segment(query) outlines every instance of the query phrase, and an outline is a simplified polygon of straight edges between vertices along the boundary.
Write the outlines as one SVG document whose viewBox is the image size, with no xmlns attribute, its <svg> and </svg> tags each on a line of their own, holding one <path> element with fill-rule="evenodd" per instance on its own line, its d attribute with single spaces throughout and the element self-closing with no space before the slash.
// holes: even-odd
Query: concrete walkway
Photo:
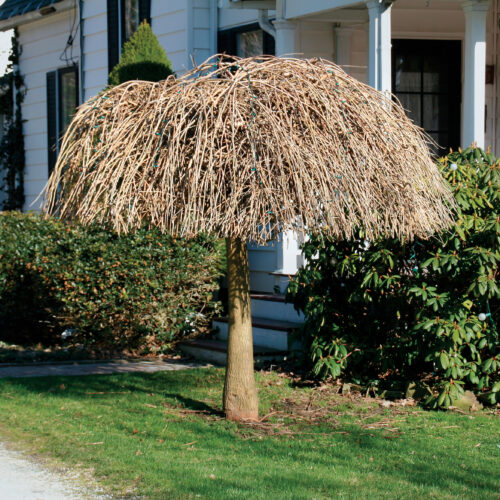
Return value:
<svg viewBox="0 0 500 500">
<path fill-rule="evenodd" d="M 0 366 L 0 378 L 15 377 L 15 378 L 26 377 L 61 376 L 71 376 L 139 372 L 143 372 L 150 373 L 162 371 L 170 371 L 209 366 L 196 363 L 169 361 L 136 361 L 116 360 L 118 361 L 100 362 L 83 362 L 61 363 L 42 363 L 30 365 L 22 365 Z"/>
<path fill-rule="evenodd" d="M 77 500 L 96 499 L 103 500 L 111 497 L 101 494 L 93 487 L 78 486 L 75 478 L 68 477 L 60 473 L 50 472 L 46 470 L 36 462 L 25 458 L 19 453 L 8 449 L 0 443 L 0 498 L 7 500 Z"/>
</svg>

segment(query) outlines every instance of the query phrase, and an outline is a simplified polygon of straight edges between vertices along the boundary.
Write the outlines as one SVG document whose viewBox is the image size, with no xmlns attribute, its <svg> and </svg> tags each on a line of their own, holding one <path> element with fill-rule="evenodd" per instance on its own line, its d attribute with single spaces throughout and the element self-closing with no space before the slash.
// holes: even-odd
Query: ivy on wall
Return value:
<svg viewBox="0 0 500 500">
<path fill-rule="evenodd" d="M 12 46 L 7 71 L 0 81 L 0 115 L 3 115 L 3 136 L 0 142 L 0 190 L 6 196 L 0 204 L 1 210 L 21 210 L 25 202 L 24 187 L 25 152 L 22 126 L 23 122 L 21 111 L 21 107 L 25 94 L 24 80 L 19 71 L 19 58 L 21 51 L 16 30 L 12 39 Z"/>
</svg>

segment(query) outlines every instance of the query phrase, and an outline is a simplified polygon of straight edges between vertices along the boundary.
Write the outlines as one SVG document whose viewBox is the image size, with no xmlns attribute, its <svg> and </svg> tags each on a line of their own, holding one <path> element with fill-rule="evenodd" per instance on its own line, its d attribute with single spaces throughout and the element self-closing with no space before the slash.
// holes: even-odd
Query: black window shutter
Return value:
<svg viewBox="0 0 500 500">
<path fill-rule="evenodd" d="M 108 36 L 108 73 L 112 70 L 119 60 L 120 49 L 119 44 L 119 13 L 118 2 L 122 0 L 107 0 L 107 14 Z"/>
<path fill-rule="evenodd" d="M 139 0 L 139 23 L 143 22 L 143 20 L 144 20 L 148 21 L 146 22 L 151 25 L 151 0 Z"/>
<path fill-rule="evenodd" d="M 55 165 L 57 158 L 56 143 L 57 145 L 57 97 L 56 86 L 57 72 L 53 71 L 46 74 L 47 104 L 47 118 L 48 152 L 48 170 L 50 175 Z"/>
</svg>

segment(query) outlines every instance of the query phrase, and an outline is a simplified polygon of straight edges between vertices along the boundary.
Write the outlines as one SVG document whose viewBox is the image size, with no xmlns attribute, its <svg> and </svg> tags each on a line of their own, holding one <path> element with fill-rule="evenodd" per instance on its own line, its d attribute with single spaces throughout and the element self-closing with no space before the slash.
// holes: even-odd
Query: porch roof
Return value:
<svg viewBox="0 0 500 500">
<path fill-rule="evenodd" d="M 365 7 L 366 0 L 282 0 L 283 16 L 286 19 L 290 19 L 313 15 L 322 14 L 326 12 L 347 7 Z M 269 9 L 274 10 L 277 6 L 277 0 L 219 0 L 219 7 L 224 8 L 255 9 Z M 392 3 L 394 0 L 386 0 Z"/>
<path fill-rule="evenodd" d="M 326 12 L 349 7 L 359 7 L 365 10 L 365 2 L 361 0 L 309 0 L 305 2 L 302 0 L 287 0 L 286 4 L 285 15 L 286 19 L 299 18 L 303 16 L 323 14 Z"/>
<path fill-rule="evenodd" d="M 2 6 L 0 6 L 0 20 L 4 20 L 9 19 L 15 16 L 20 16 L 30 12 L 38 10 L 44 7 L 47 7 L 55 3 L 57 3 L 62 0 L 6 0 Z"/>
</svg>

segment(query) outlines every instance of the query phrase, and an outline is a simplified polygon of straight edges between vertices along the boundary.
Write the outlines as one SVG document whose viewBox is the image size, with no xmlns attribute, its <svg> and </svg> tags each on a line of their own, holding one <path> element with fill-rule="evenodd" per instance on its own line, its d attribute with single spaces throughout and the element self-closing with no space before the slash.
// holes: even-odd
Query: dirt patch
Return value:
<svg viewBox="0 0 500 500">
<path fill-rule="evenodd" d="M 412 399 L 393 401 L 372 397 L 356 392 L 341 395 L 339 386 L 335 384 L 326 384 L 313 387 L 307 391 L 294 391 L 286 397 L 279 398 L 259 420 L 239 423 L 235 432 L 243 439 L 261 439 L 265 436 L 285 436 L 292 437 L 319 432 L 318 426 L 327 428 L 329 433 L 347 433 L 342 418 L 348 417 L 352 423 L 367 431 L 381 432 L 385 435 L 392 437 L 399 435 L 399 429 L 396 422 L 405 418 L 410 408 L 417 404 Z M 195 415 L 207 420 L 214 421 L 224 420 L 224 415 L 219 405 L 212 401 L 199 404 L 199 409 L 192 406 L 187 408 L 180 402 L 175 404 L 164 402 L 165 413 L 169 418 L 182 419 Z M 265 381 L 265 385 L 269 386 L 285 384 L 279 379 Z"/>
</svg>

